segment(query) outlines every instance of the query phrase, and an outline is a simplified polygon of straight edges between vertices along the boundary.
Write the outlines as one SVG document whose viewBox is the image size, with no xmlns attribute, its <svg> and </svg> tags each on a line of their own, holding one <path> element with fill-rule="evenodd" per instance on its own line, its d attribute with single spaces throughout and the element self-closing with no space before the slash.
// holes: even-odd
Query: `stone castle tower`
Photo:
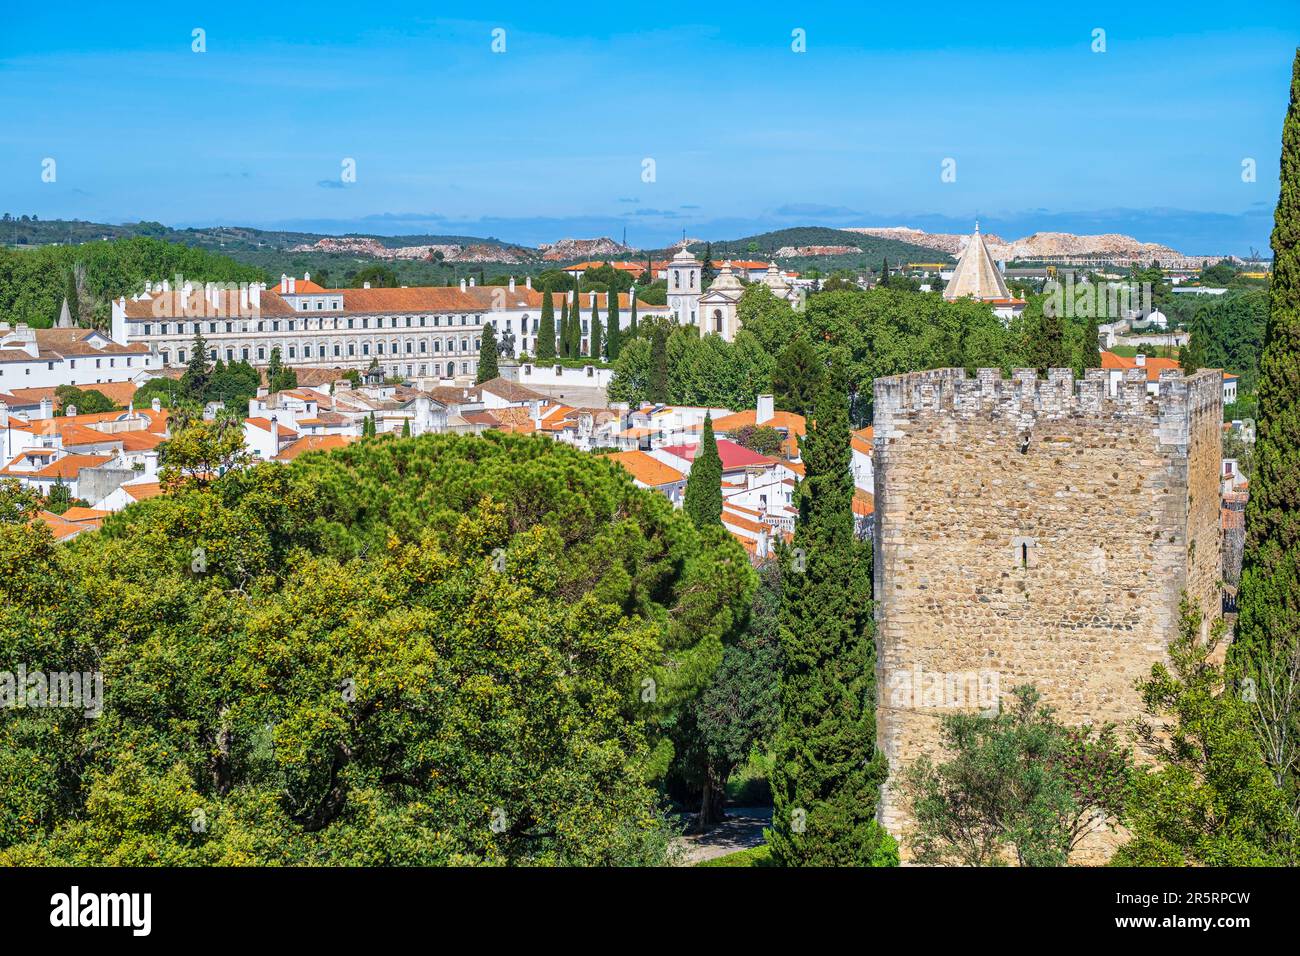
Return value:
<svg viewBox="0 0 1300 956">
<path fill-rule="evenodd" d="M 1104 371 L 1092 370 L 1078 383 L 1069 370 L 1055 369 L 1041 382 L 1033 370 L 1017 370 L 1009 381 L 987 368 L 972 380 L 959 368 L 880 378 L 874 383 L 875 579 L 877 630 L 877 740 L 890 762 L 890 782 L 882 795 L 880 821 L 900 840 L 906 860 L 909 816 L 897 785 L 900 772 L 920 754 L 940 757 L 940 718 L 957 710 L 989 710 L 1020 684 L 1032 683 L 1067 724 L 1116 722 L 1125 732 L 1142 709 L 1134 683 L 1162 659 L 1179 626 L 1179 598 L 1184 591 L 1209 614 L 1219 612 L 1221 380 L 1219 371 L 1163 372 L 1152 395 L 1143 369 L 1128 370 L 1116 396 L 1108 398 Z M 1104 859 L 1115 847 L 1115 836 L 1101 833 L 1087 839 L 1080 858 Z"/>
</svg>

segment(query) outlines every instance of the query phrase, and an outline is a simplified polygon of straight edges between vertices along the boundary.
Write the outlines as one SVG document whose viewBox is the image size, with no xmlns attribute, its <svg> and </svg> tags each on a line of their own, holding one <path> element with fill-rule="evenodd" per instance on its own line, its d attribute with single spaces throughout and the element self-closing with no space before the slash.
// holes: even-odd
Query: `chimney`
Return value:
<svg viewBox="0 0 1300 956">
<path fill-rule="evenodd" d="M 151 410 L 155 413 L 161 413 L 162 409 L 161 406 L 161 402 L 159 398 L 155 397 L 151 403 Z"/>
<path fill-rule="evenodd" d="M 363 284 L 363 289 L 370 289 L 371 285 L 370 281 L 364 281 Z"/>
<path fill-rule="evenodd" d="M 42 420 L 47 420 L 53 418 L 52 409 L 52 401 L 48 398 L 44 398 L 40 400 L 38 418 Z"/>
<path fill-rule="evenodd" d="M 476 283 L 476 280 L 474 276 L 469 276 L 469 286 L 474 287 Z"/>
<path fill-rule="evenodd" d="M 461 278 L 459 283 L 460 287 L 460 290 L 463 294 L 466 290 L 467 286 L 467 282 L 465 278 Z"/>
<path fill-rule="evenodd" d="M 516 290 L 516 283 L 515 279 L 512 274 L 509 279 L 509 292 L 513 294 Z"/>
<path fill-rule="evenodd" d="M 248 286 L 249 302 L 254 309 L 260 309 L 260 294 L 263 289 L 263 284 L 260 282 L 254 282 Z"/>
<path fill-rule="evenodd" d="M 288 282 L 288 290 L 290 294 L 296 293 L 296 279 L 293 277 L 289 277 Z"/>
<path fill-rule="evenodd" d="M 774 396 L 771 394 L 759 394 L 757 397 L 756 410 L 756 424 L 761 425 L 771 420 L 774 416 Z"/>
<path fill-rule="evenodd" d="M 7 404 L 3 402 L 0 402 L 0 428 L 7 428 L 9 424 L 9 410 Z"/>
<path fill-rule="evenodd" d="M 527 289 L 531 290 L 532 288 L 531 275 L 527 275 L 525 281 L 525 285 Z"/>
<path fill-rule="evenodd" d="M 1146 363 L 1146 358 L 1145 354 L 1137 354 L 1135 358 L 1135 362 L 1137 367 L 1145 367 Z"/>
<path fill-rule="evenodd" d="M 287 275 L 283 274 L 282 275 L 279 283 L 278 292 L 282 294 L 288 291 L 288 279 Z"/>
</svg>

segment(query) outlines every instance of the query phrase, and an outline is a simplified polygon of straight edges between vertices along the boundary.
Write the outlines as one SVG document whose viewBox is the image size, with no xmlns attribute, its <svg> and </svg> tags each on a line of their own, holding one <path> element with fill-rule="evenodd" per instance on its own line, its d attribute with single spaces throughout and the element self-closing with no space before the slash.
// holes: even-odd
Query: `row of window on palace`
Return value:
<svg viewBox="0 0 1300 956">
<path fill-rule="evenodd" d="M 282 323 L 278 320 L 241 321 L 239 322 L 163 322 L 156 325 L 158 335 L 210 333 L 280 332 Z M 484 316 L 463 314 L 456 323 L 457 316 L 391 316 L 386 326 L 384 316 L 376 317 L 373 328 L 412 328 L 470 326 L 480 326 Z M 335 319 L 333 325 L 327 325 L 321 319 L 319 331 L 339 331 L 372 328 L 370 317 Z M 314 331 L 306 321 L 284 320 L 284 331 Z M 539 327 L 541 320 L 524 315 L 520 320 L 520 332 L 528 332 L 530 320 L 534 333 Z M 154 323 L 143 323 L 142 336 L 155 335 Z M 513 331 L 513 319 L 507 318 L 505 324 L 506 331 Z"/>
<path fill-rule="evenodd" d="M 255 323 L 249 322 L 208 322 L 206 330 L 200 327 L 206 323 L 195 322 L 160 323 L 157 327 L 157 335 L 230 334 L 260 332 L 281 332 L 281 322 L 277 320 L 262 320 Z M 407 328 L 442 327 L 441 316 L 420 317 L 417 325 L 409 315 L 405 320 L 405 325 L 399 325 L 399 317 L 392 317 L 387 328 Z M 357 320 L 348 318 L 345 326 L 336 324 L 332 329 L 322 327 L 321 331 L 339 331 L 371 328 L 368 317 Z M 540 319 L 524 315 L 519 321 L 519 332 L 524 334 L 540 332 Z M 294 320 L 285 320 L 283 332 L 314 331 L 304 322 L 299 330 Z M 461 315 L 459 326 L 477 326 L 481 324 L 481 316 Z M 140 336 L 155 335 L 153 323 L 144 323 Z M 507 317 L 504 321 L 504 331 L 515 332 L 513 319 Z M 584 317 L 581 321 L 582 334 L 587 334 L 589 330 L 589 321 Z M 384 321 L 382 317 L 376 319 L 375 329 L 385 328 Z M 455 327 L 454 317 L 447 316 L 446 327 Z M 425 318 L 433 318 L 431 326 L 426 325 Z M 492 320 L 490 324 L 498 328 L 497 320 Z"/>
<path fill-rule="evenodd" d="M 292 361 L 301 357 L 305 359 L 318 358 L 358 358 L 358 344 L 353 342 L 346 345 L 346 353 L 341 343 L 315 346 L 308 344 L 300 347 L 296 344 L 281 347 L 283 358 Z M 234 361 L 237 352 L 243 361 L 252 361 L 254 353 L 258 361 L 269 360 L 270 347 L 263 345 L 253 349 L 249 347 L 225 347 L 225 361 Z M 386 343 L 381 341 L 375 343 L 374 356 L 403 354 L 398 342 Z M 480 343 L 469 338 L 461 338 L 460 351 L 465 353 L 476 352 Z M 371 343 L 366 342 L 359 345 L 359 357 L 368 357 L 372 356 Z M 408 355 L 415 354 L 417 343 L 406 339 L 404 353 Z M 425 354 L 429 352 L 427 339 L 418 342 L 418 353 Z M 432 353 L 443 353 L 442 340 L 433 340 Z M 446 353 L 457 352 L 455 339 L 446 342 Z M 211 348 L 208 354 L 210 360 L 216 361 L 220 353 L 220 348 Z M 170 351 L 162 348 L 160 355 L 164 363 L 170 362 Z M 178 349 L 177 362 L 186 362 L 186 349 Z"/>
</svg>

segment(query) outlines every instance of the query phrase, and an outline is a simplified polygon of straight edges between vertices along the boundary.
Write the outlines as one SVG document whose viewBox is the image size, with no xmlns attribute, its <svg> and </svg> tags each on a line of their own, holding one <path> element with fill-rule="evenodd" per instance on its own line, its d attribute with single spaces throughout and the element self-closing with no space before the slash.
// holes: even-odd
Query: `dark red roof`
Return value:
<svg viewBox="0 0 1300 956">
<path fill-rule="evenodd" d="M 762 455 L 727 439 L 718 439 L 716 443 L 724 472 L 752 466 L 774 464 L 776 459 Z M 696 445 L 678 445 L 666 447 L 662 450 L 668 453 L 692 462 L 700 446 Z"/>
</svg>

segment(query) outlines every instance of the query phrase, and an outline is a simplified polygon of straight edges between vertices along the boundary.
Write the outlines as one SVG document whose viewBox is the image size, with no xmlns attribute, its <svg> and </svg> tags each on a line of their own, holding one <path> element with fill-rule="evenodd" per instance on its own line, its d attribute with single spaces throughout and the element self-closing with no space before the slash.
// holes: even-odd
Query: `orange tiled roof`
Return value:
<svg viewBox="0 0 1300 956">
<path fill-rule="evenodd" d="M 66 521 L 75 522 L 81 522 L 99 520 L 109 516 L 111 512 L 84 507 L 75 506 L 67 509 L 61 517 Z"/>
<path fill-rule="evenodd" d="M 246 423 L 267 432 L 271 431 L 272 424 L 269 419 L 258 417 L 251 417 L 246 419 Z M 283 437 L 296 436 L 297 432 L 276 421 L 278 432 L 278 437 Z"/>
<path fill-rule="evenodd" d="M 89 455 L 69 454 L 36 472 L 32 477 L 49 478 L 76 479 L 82 469 L 95 468 L 112 460 L 113 456 L 105 455 Z"/>
<path fill-rule="evenodd" d="M 686 477 L 682 472 L 663 463 L 643 451 L 626 451 L 607 455 L 608 459 L 622 466 L 636 480 L 648 486 L 655 487 L 682 481 Z"/>
<path fill-rule="evenodd" d="M 344 447 L 357 440 L 354 436 L 334 435 L 321 435 L 317 436 L 303 436 L 288 446 L 275 456 L 276 461 L 292 461 L 304 453 L 320 451 L 333 451 Z"/>
<path fill-rule="evenodd" d="M 42 510 L 36 515 L 34 520 L 44 522 L 57 542 L 67 540 L 85 531 L 97 529 L 102 523 L 102 518 L 91 521 L 74 521 L 48 511 Z"/>
<path fill-rule="evenodd" d="M 121 486 L 124 491 L 134 499 L 138 501 L 148 499 L 159 495 L 163 492 L 160 483 L 156 482 L 145 482 L 141 483 L 129 484 Z"/>
<path fill-rule="evenodd" d="M 1181 365 L 1177 360 L 1150 356 L 1145 357 L 1143 366 L 1138 365 L 1136 359 L 1117 355 L 1109 351 L 1101 352 L 1102 368 L 1108 370 L 1121 370 L 1144 367 L 1148 381 L 1153 382 L 1158 381 L 1162 371 L 1169 370 L 1181 370 Z"/>
<path fill-rule="evenodd" d="M 864 516 L 871 516 L 874 512 L 874 495 L 860 489 L 855 489 L 852 501 L 852 510 L 855 515 Z"/>
<path fill-rule="evenodd" d="M 735 513 L 728 507 L 724 506 L 721 516 L 721 523 L 754 532 L 765 532 L 770 530 L 767 525 Z"/>
</svg>

